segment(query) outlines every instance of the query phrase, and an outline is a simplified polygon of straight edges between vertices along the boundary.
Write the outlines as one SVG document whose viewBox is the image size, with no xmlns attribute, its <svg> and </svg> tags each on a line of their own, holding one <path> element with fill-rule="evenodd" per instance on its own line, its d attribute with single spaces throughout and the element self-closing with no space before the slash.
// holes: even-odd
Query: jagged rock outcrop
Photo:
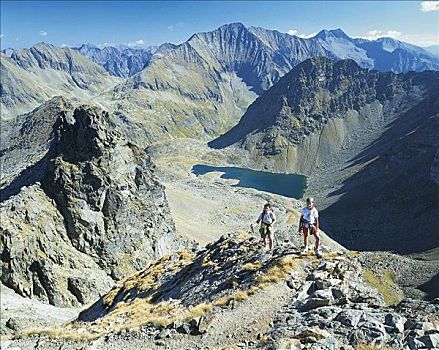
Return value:
<svg viewBox="0 0 439 350">
<path fill-rule="evenodd" d="M 0 188 L 2 188 L 2 201 L 6 195 L 4 187 L 9 184 L 21 173 L 26 169 L 36 164 L 46 155 L 52 144 L 55 136 L 53 127 L 57 120 L 72 113 L 73 107 L 69 101 L 62 97 L 57 96 L 40 106 L 30 113 L 18 116 L 16 118 L 2 121 L 2 126 L 0 132 L 0 153 L 2 164 L 2 170 L 0 176 Z M 28 176 L 40 179 L 42 174 L 32 173 L 29 172 Z"/>
<path fill-rule="evenodd" d="M 60 48 L 44 43 L 39 43 L 29 49 L 14 50 L 7 57 L 2 51 L 0 68 L 2 77 L 0 89 L 0 94 L 2 113 L 2 119 L 12 118 L 20 114 L 28 112 L 45 101 L 55 96 L 62 94 L 70 98 L 80 100 L 87 100 L 97 95 L 117 84 L 120 80 L 109 75 L 102 67 L 83 56 L 76 51 L 68 48 Z"/>
<path fill-rule="evenodd" d="M 17 195 L 2 203 L 0 210 L 2 218 L 0 230 L 0 245 L 2 265 L 1 282 L 22 296 L 29 297 L 35 297 L 44 302 L 57 306 L 66 306 L 90 303 L 98 296 L 104 293 L 112 286 L 114 282 L 92 257 L 75 249 L 72 245 L 64 223 L 64 219 L 54 203 L 41 188 L 41 184 L 37 183 L 28 187 L 24 187 Z"/>
<path fill-rule="evenodd" d="M 176 236 L 163 187 L 153 175 L 154 167 L 148 155 L 135 145 L 125 140 L 115 128 L 107 113 L 95 107 L 82 106 L 72 110 L 70 105 L 62 99 L 55 99 L 31 114 L 18 118 L 15 130 L 28 134 L 25 138 L 15 137 L 2 152 L 11 173 L 21 171 L 2 188 L 1 225 L 0 247 L 2 264 L 1 282 L 23 295 L 33 296 L 57 306 L 89 302 L 108 289 L 113 282 L 126 274 L 147 266 L 151 260 L 186 246 L 185 240 Z M 10 152 L 22 156 L 23 165 L 11 160 Z M 42 120 L 36 119 L 42 112 L 54 114 Z"/>
</svg>

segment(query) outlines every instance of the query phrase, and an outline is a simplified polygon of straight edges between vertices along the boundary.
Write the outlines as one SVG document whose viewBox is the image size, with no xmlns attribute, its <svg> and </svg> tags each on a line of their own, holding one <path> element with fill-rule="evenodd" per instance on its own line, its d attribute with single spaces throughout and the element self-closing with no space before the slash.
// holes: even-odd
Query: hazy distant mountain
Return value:
<svg viewBox="0 0 439 350">
<path fill-rule="evenodd" d="M 70 48 L 60 48 L 44 43 L 39 43 L 29 49 L 11 50 L 7 52 L 8 56 L 1 52 L 1 96 L 2 118 L 9 118 L 28 111 L 50 98 L 57 95 L 64 95 L 74 99 L 85 100 L 101 93 L 117 83 L 118 79 L 109 75 L 103 68 Z"/>
<path fill-rule="evenodd" d="M 100 48 L 90 44 L 85 44 L 78 48 L 75 48 L 78 52 L 104 67 L 111 75 L 122 77 L 128 77 L 138 72 L 144 68 L 149 61 L 152 55 L 151 51 L 148 49 L 140 49 L 108 47 Z"/>
<path fill-rule="evenodd" d="M 327 50 L 333 54 L 337 59 L 354 59 L 361 67 L 375 69 L 381 71 L 391 71 L 397 73 L 412 71 L 435 70 L 439 70 L 439 61 L 435 57 L 425 50 L 417 46 L 399 41 L 395 39 L 386 37 L 375 40 L 357 39 L 350 38 L 340 29 L 334 30 L 323 30 L 314 37 L 308 40 L 317 41 Z M 327 55 L 326 57 L 333 58 Z"/>
<path fill-rule="evenodd" d="M 377 69 L 381 71 L 406 72 L 411 70 L 418 71 L 430 69 L 439 70 L 439 62 L 432 53 L 419 47 L 390 38 L 382 38 L 372 41 L 364 39 L 353 39 L 346 35 L 341 29 L 331 30 L 323 30 L 314 37 L 305 39 L 276 31 L 257 27 L 246 27 L 239 23 L 231 23 L 210 32 L 195 34 L 190 40 L 196 37 L 212 47 L 217 59 L 228 63 L 227 67 L 236 70 L 240 70 L 241 75 L 249 80 L 249 85 L 259 90 L 261 83 L 266 90 L 276 79 L 276 73 L 271 77 L 260 77 L 265 69 L 260 65 L 267 64 L 266 54 L 270 56 L 274 64 L 273 68 L 282 75 L 296 64 L 308 58 L 316 56 L 323 56 L 333 59 L 354 59 L 361 67 Z M 153 55 L 162 56 L 178 46 L 167 43 L 157 47 L 142 48 L 116 47 L 106 47 L 102 48 L 89 44 L 85 44 L 76 49 L 81 53 L 101 65 L 112 75 L 123 77 L 129 77 L 146 67 Z M 258 73 L 256 82 L 248 70 L 252 65 Z M 257 56 L 248 56 L 255 53 Z M 248 60 L 257 61 L 252 63 Z M 260 52 L 261 47 L 264 53 Z"/>
<path fill-rule="evenodd" d="M 129 77 L 144 69 L 150 61 L 153 55 L 161 56 L 167 53 L 176 47 L 176 45 L 166 43 L 158 47 L 138 48 L 132 48 L 125 46 L 114 47 L 112 46 L 108 46 L 100 48 L 92 44 L 86 44 L 74 49 L 94 62 L 101 65 L 112 75 L 120 77 Z"/>
<path fill-rule="evenodd" d="M 434 55 L 439 57 L 439 45 L 433 45 L 431 46 L 423 48 L 430 53 Z"/>
<path fill-rule="evenodd" d="M 352 60 L 334 61 L 321 57 L 307 60 L 297 66 L 251 105 L 238 124 L 226 134 L 209 144 L 217 149 L 233 145 L 248 150 L 248 157 L 261 166 L 279 171 L 298 172 L 313 176 L 317 195 L 322 195 L 326 186 L 341 185 L 338 190 L 334 190 L 318 204 L 327 204 L 324 213 L 327 232 L 329 227 L 333 238 L 351 249 L 389 250 L 405 253 L 424 251 L 436 247 L 439 243 L 437 235 L 439 228 L 435 219 L 438 208 L 439 182 L 438 150 L 439 136 L 439 72 L 431 71 L 400 74 L 372 71 L 360 67 Z M 424 231 L 422 241 L 414 232 L 424 224 L 430 229 Z"/>
</svg>

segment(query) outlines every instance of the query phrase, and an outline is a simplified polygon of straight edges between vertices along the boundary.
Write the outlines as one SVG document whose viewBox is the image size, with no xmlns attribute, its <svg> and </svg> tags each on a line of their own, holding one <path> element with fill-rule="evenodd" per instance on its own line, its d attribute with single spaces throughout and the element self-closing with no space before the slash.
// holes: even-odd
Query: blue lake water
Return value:
<svg viewBox="0 0 439 350">
<path fill-rule="evenodd" d="M 293 174 L 285 174 L 257 171 L 243 168 L 233 167 L 219 167 L 197 164 L 192 167 L 192 172 L 196 175 L 203 175 L 212 172 L 220 172 L 224 173 L 220 177 L 224 179 L 235 179 L 240 181 L 235 186 L 255 189 L 298 199 L 302 198 L 306 187 L 306 177 L 301 175 Z"/>
</svg>

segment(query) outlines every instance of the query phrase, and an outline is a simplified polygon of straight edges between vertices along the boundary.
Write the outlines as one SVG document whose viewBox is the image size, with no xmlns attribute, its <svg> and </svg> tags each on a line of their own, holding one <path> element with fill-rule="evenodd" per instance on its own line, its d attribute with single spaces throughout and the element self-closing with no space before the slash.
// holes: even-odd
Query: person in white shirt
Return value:
<svg viewBox="0 0 439 350">
<path fill-rule="evenodd" d="M 263 208 L 263 210 L 257 219 L 256 224 L 261 223 L 259 231 L 261 235 L 261 239 L 264 243 L 265 247 L 267 247 L 271 250 L 273 247 L 274 235 L 272 226 L 276 219 L 274 212 L 270 204 L 266 203 Z"/>
<path fill-rule="evenodd" d="M 304 237 L 304 244 L 302 247 L 302 252 L 307 252 L 309 248 L 308 247 L 308 238 L 309 234 L 314 235 L 315 239 L 315 246 L 314 250 L 317 257 L 321 257 L 322 255 L 319 247 L 320 239 L 318 234 L 319 226 L 318 212 L 315 206 L 314 199 L 311 197 L 306 199 L 306 207 L 302 208 L 301 213 L 299 224 L 299 234 L 303 231 Z"/>
</svg>

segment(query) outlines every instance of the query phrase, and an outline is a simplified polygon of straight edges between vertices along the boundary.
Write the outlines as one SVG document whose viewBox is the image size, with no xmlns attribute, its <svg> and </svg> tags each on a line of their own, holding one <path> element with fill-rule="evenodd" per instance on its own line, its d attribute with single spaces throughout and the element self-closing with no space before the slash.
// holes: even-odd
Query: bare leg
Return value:
<svg viewBox="0 0 439 350">
<path fill-rule="evenodd" d="M 304 246 L 307 247 L 308 245 L 308 231 L 305 231 L 304 229 Z"/>
<path fill-rule="evenodd" d="M 318 232 L 316 232 L 314 233 L 315 239 L 315 250 L 318 250 L 319 246 L 320 240 Z"/>
</svg>

